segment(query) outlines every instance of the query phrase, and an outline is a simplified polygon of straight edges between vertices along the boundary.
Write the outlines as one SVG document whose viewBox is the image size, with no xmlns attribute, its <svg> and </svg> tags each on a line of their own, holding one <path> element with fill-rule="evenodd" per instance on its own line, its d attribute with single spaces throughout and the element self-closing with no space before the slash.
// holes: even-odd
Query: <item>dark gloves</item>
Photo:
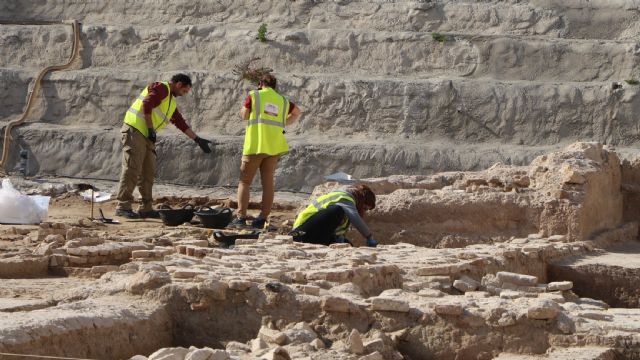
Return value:
<svg viewBox="0 0 640 360">
<path fill-rule="evenodd" d="M 210 150 L 209 144 L 212 142 L 210 141 L 196 136 L 196 138 L 194 140 L 202 150 L 205 153 L 211 153 L 211 148 Z"/>
<path fill-rule="evenodd" d="M 157 139 L 157 135 L 155 129 L 153 128 L 148 128 L 148 138 L 151 142 L 155 144 Z"/>
</svg>

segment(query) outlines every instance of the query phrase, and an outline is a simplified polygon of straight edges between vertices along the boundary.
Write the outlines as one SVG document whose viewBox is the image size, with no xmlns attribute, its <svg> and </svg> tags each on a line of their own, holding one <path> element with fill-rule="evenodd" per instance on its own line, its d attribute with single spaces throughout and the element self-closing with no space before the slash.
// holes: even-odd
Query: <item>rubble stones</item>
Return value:
<svg viewBox="0 0 640 360">
<path fill-rule="evenodd" d="M 461 278 L 454 281 L 453 283 L 453 287 L 463 292 L 473 291 L 477 289 L 480 285 L 480 283 L 473 279 L 467 276 L 462 276 Z"/>
<path fill-rule="evenodd" d="M 568 290 L 572 289 L 573 285 L 574 284 L 570 281 L 564 281 L 560 282 L 552 282 L 547 284 L 547 291 L 561 291 Z"/>
<path fill-rule="evenodd" d="M 348 313 L 353 306 L 351 302 L 347 299 L 339 297 L 333 296 L 329 296 L 322 299 L 322 310 L 329 312 L 337 312 Z"/>
<path fill-rule="evenodd" d="M 463 306 L 459 304 L 437 304 L 439 305 L 435 305 L 434 309 L 437 314 L 444 315 L 458 316 L 462 314 L 464 310 Z"/>
<path fill-rule="evenodd" d="M 554 302 L 549 300 L 538 300 L 532 305 L 528 308 L 527 313 L 527 317 L 531 319 L 537 319 L 541 320 L 552 319 L 556 317 L 560 311 L 560 307 Z"/>
<path fill-rule="evenodd" d="M 363 342 L 360 334 L 357 329 L 353 329 L 349 335 L 347 342 L 349 351 L 354 354 L 362 354 L 365 350 Z"/>
<path fill-rule="evenodd" d="M 408 312 L 410 308 L 408 303 L 404 301 L 397 299 L 389 297 L 376 297 L 371 299 L 371 305 L 372 310 L 377 311 L 387 311 L 404 312 Z"/>
<path fill-rule="evenodd" d="M 509 283 L 517 285 L 534 286 L 538 283 L 537 277 L 528 275 L 514 273 L 501 271 L 496 274 L 499 281 L 503 283 Z"/>
<path fill-rule="evenodd" d="M 180 347 L 173 348 L 164 348 L 159 350 L 155 352 L 149 356 L 148 360 L 184 360 L 189 351 L 188 349 Z"/>
</svg>

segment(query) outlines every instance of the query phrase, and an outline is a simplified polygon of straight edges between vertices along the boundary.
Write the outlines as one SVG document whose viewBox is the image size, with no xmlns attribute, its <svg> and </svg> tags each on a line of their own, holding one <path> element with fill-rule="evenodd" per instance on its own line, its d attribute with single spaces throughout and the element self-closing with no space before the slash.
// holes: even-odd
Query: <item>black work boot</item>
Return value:
<svg viewBox="0 0 640 360">
<path fill-rule="evenodd" d="M 133 219 L 139 219 L 140 217 L 140 215 L 134 211 L 130 209 L 116 209 L 115 214 L 115 216 L 126 217 L 124 218 Z"/>
</svg>

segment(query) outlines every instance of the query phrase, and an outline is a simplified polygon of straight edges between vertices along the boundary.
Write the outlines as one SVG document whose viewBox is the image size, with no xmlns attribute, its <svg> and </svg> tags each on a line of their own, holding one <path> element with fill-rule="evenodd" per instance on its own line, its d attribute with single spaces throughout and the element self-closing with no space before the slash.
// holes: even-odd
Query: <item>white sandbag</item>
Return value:
<svg viewBox="0 0 640 360">
<path fill-rule="evenodd" d="M 29 196 L 22 194 L 14 188 L 9 179 L 2 180 L 2 187 L 0 190 L 0 223 L 7 224 L 38 224 L 46 220 L 47 216 L 50 197 L 37 195 L 33 196 Z"/>
</svg>

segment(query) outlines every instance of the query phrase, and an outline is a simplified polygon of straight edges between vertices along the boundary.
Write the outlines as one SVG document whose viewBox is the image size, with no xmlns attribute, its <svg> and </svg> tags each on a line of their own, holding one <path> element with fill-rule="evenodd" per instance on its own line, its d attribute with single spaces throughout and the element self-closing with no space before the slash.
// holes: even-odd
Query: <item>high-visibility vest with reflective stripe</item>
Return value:
<svg viewBox="0 0 640 360">
<path fill-rule="evenodd" d="M 343 199 L 345 199 L 355 204 L 355 201 L 352 195 L 344 191 L 335 191 L 317 198 L 298 215 L 292 228 L 295 229 L 303 224 L 312 216 L 322 209 L 325 209 L 329 206 Z M 336 235 L 343 235 L 348 230 L 349 224 L 349 220 L 347 216 L 336 230 Z"/>
<path fill-rule="evenodd" d="M 151 113 L 153 128 L 158 131 L 167 125 L 176 109 L 176 104 L 171 93 L 170 87 L 168 82 L 162 82 L 167 88 L 169 95 L 163 99 L 159 106 L 153 108 Z M 135 128 L 139 131 L 146 137 L 148 137 L 148 129 L 144 118 L 143 107 L 143 99 L 148 95 L 148 87 L 146 87 L 127 111 L 124 120 L 125 123 Z"/>
<path fill-rule="evenodd" d="M 288 153 L 288 145 L 284 135 L 284 129 L 289 109 L 289 100 L 271 88 L 261 88 L 263 89 L 250 91 L 252 106 L 251 111 L 246 128 L 243 155 L 267 154 L 268 155 L 280 155 Z"/>
</svg>

